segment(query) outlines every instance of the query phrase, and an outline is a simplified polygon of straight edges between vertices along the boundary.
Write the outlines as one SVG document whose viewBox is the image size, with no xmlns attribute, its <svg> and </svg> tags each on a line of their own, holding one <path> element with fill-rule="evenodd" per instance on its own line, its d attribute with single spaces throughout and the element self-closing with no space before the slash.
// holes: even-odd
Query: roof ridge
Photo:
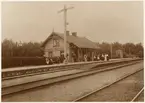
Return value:
<svg viewBox="0 0 145 103">
<path fill-rule="evenodd" d="M 79 36 L 67 35 L 67 42 L 72 43 L 73 43 L 77 46 L 81 48 L 97 48 L 97 47 L 94 42 L 85 37 L 81 36 Z M 53 34 L 57 35 L 61 38 L 64 39 L 64 35 L 63 34 L 65 33 L 53 32 L 49 35 L 53 35 Z M 47 42 L 49 37 L 48 37 L 43 44 L 43 46 L 44 46 L 46 42 Z"/>
</svg>

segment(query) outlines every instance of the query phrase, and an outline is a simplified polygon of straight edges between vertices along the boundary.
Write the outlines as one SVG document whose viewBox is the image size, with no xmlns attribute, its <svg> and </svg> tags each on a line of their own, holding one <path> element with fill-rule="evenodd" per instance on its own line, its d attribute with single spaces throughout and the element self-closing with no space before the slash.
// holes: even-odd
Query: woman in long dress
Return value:
<svg viewBox="0 0 145 103">
<path fill-rule="evenodd" d="M 87 55 L 85 53 L 84 57 L 84 61 L 87 62 Z"/>
<path fill-rule="evenodd" d="M 46 58 L 46 64 L 49 64 L 50 62 L 49 58 L 47 56 Z"/>
</svg>

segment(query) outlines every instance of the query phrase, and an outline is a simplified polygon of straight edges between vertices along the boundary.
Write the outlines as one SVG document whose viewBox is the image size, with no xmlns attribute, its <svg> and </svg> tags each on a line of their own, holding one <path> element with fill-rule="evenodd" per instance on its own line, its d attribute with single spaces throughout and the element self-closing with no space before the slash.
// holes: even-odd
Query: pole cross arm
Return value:
<svg viewBox="0 0 145 103">
<path fill-rule="evenodd" d="M 65 9 L 69 10 L 67 9 L 73 9 L 75 7 L 69 7 Z"/>
<path fill-rule="evenodd" d="M 60 13 L 64 11 L 64 9 L 63 9 L 59 11 L 57 12 Z"/>
<path fill-rule="evenodd" d="M 66 11 L 70 9 L 73 9 L 75 7 L 67 7 L 69 8 L 65 8 L 57 12 L 60 13 L 66 10 Z"/>
</svg>

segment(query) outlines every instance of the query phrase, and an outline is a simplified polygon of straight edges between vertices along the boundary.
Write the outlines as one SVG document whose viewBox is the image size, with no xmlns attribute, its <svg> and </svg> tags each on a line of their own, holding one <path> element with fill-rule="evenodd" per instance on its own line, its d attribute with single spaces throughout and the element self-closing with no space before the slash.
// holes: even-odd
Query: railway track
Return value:
<svg viewBox="0 0 145 103">
<path fill-rule="evenodd" d="M 93 75 L 90 74 L 90 76 L 89 76 L 89 73 L 88 76 L 84 75 L 85 77 L 82 76 L 79 76 L 83 78 L 79 78 L 75 80 L 72 80 L 73 78 L 68 78 L 64 80 L 64 83 L 62 79 L 62 82 L 60 82 L 59 81 L 58 82 L 57 81 L 55 82 L 56 84 L 53 84 L 53 85 L 46 85 L 44 86 L 42 85 L 40 86 L 40 88 L 38 87 L 38 88 L 35 88 L 33 89 L 33 88 L 32 89 L 30 88 L 30 90 L 27 89 L 27 90 L 19 91 L 19 93 L 17 93 L 15 92 L 15 93 L 11 93 L 7 95 L 2 95 L 3 101 L 11 101 L 12 100 L 12 101 L 15 101 L 16 100 L 16 101 L 21 101 L 22 98 L 21 97 L 25 97 L 25 96 L 28 96 L 28 97 L 26 97 L 26 99 L 23 99 L 24 102 L 26 100 L 26 101 L 29 101 L 29 96 L 31 96 L 31 98 L 33 98 L 33 99 L 30 99 L 30 101 L 40 101 L 43 100 L 43 101 L 45 100 L 45 101 L 54 101 L 57 100 L 57 101 L 62 101 L 62 99 L 61 98 L 66 98 L 66 99 L 63 99 L 64 101 L 72 101 L 72 98 L 74 99 L 74 98 L 76 98 L 80 96 L 80 93 L 81 91 L 80 91 L 81 89 L 79 90 L 79 88 L 82 88 L 81 86 L 82 84 L 79 83 L 83 83 L 84 85 L 85 83 L 81 82 L 82 80 L 85 82 L 86 80 L 94 80 L 92 81 L 93 84 L 95 84 L 95 82 L 93 83 L 93 81 L 96 80 L 91 77 L 93 77 L 97 79 L 98 77 L 101 77 L 102 78 L 101 75 L 103 76 L 103 74 L 109 74 L 108 76 L 106 75 L 106 77 L 103 77 L 106 82 L 106 83 L 103 81 L 103 82 L 99 82 L 100 80 L 98 81 L 98 83 L 103 83 L 104 82 L 105 85 L 107 83 L 108 84 L 108 83 L 111 83 L 111 81 L 115 81 L 118 77 L 122 77 L 125 74 L 131 73 L 136 70 L 139 70 L 140 67 L 139 68 L 137 67 L 138 69 L 135 69 L 134 66 L 132 64 L 137 63 L 137 62 L 135 62 L 133 63 L 132 61 L 132 64 L 131 63 L 128 64 L 128 65 L 125 66 L 125 63 L 124 66 L 125 66 L 125 68 L 122 68 L 120 67 L 120 69 L 119 69 L 119 65 L 118 68 L 115 69 L 116 66 L 115 66 L 114 67 L 112 66 L 112 67 L 110 67 L 110 71 L 109 70 L 107 70 L 108 72 L 106 72 L 104 71 L 104 73 L 96 72 L 96 73 L 93 73 Z M 75 96 L 69 97 L 69 99 L 68 99 L 68 96 L 65 97 L 66 93 L 61 92 L 65 90 L 61 90 L 61 89 L 63 89 L 63 88 L 66 89 L 65 91 L 68 91 L 68 93 L 70 93 L 70 91 L 67 89 L 68 88 L 68 83 L 69 83 L 69 86 L 71 88 L 72 86 L 78 87 L 78 89 L 76 88 L 76 90 L 77 90 L 75 94 L 73 94 Z M 110 77 L 111 76 L 111 77 L 115 77 L 110 75 L 111 72 L 117 73 L 117 72 L 115 72 L 116 70 L 117 69 L 117 71 L 122 71 L 121 74 L 118 72 L 119 74 L 118 74 L 118 77 L 115 79 L 112 78 L 114 80 L 112 80 L 109 82 L 108 81 L 106 77 Z M 86 90 L 85 91 L 84 90 L 82 91 L 81 95 L 83 95 L 84 93 L 87 93 L 91 91 L 88 91 L 88 89 L 87 89 L 88 87 L 86 88 L 86 87 L 83 87 L 83 88 L 86 88 Z M 42 98 L 43 96 L 48 95 L 43 99 L 40 98 L 41 96 L 38 95 L 42 94 Z M 50 95 L 54 95 L 56 97 L 56 96 L 59 96 L 59 97 L 57 97 L 56 99 L 52 99 L 53 96 Z M 130 67 L 129 64 L 132 65 L 131 67 L 133 67 L 134 69 L 131 69 L 131 72 L 128 69 L 130 69 Z M 67 81 L 66 83 L 65 80 L 72 80 L 72 81 Z M 91 90 L 94 88 L 95 89 L 97 87 L 93 86 L 93 88 Z M 102 85 L 103 86 L 102 84 L 100 86 L 97 84 L 96 85 L 98 85 L 99 88 Z M 109 69 L 109 68 L 104 68 L 104 69 Z M 125 68 L 129 68 L 127 69 L 127 72 Z M 42 92 L 42 89 L 44 89 L 43 91 L 45 92 Z M 75 83 L 78 82 L 78 85 Z M 59 91 L 56 93 L 56 90 Z M 71 89 L 72 93 L 74 92 Z M 62 97 L 60 97 L 60 94 L 61 94 Z M 111 70 L 111 68 L 115 68 Z M 78 77 L 74 77 L 74 79 Z M 35 94 L 35 90 L 37 91 Z M 123 71 L 126 71 L 126 73 L 124 72 Z M 65 87 L 67 86 L 67 88 L 64 88 Z M 90 79 L 87 79 L 87 78 L 90 78 Z M 25 85 L 22 86 L 25 87 Z M 41 91 L 38 93 L 38 91 Z M 53 94 L 53 91 L 55 91 Z M 140 63 L 138 64 L 137 65 L 139 65 Z M 120 66 L 122 66 L 123 64 L 121 65 Z M 89 83 L 91 83 L 90 81 Z M 64 87 L 62 87 L 64 85 Z M 57 86 L 57 88 L 55 86 Z M 46 89 L 48 89 L 47 91 Z M 37 96 L 39 97 L 37 98 Z M 95 75 L 98 74 L 98 75 Z M 100 76 L 97 76 L 100 75 Z M 60 77 L 57 77 L 60 78 Z M 87 86 L 87 83 L 86 86 Z M 112 71 L 112 70 L 114 70 Z M 132 71 L 132 70 L 134 70 Z M 57 84 L 57 83 L 59 83 Z M 32 85 L 30 84 L 30 85 Z M 61 85 L 59 86 L 59 85 Z M 80 85 L 80 87 L 79 86 Z M 50 87 L 48 88 L 48 87 Z M 56 88 L 54 89 L 54 88 Z M 41 89 L 39 90 L 39 89 Z M 3 90 L 2 91 L 3 92 Z M 33 92 L 31 93 L 31 92 Z M 83 92 L 85 92 L 83 93 Z M 59 94 L 59 93 L 61 93 Z M 19 96 L 17 97 L 17 96 Z M 14 99 L 14 98 L 16 98 Z M 138 61 L 139 62 L 139 61 Z M 135 64 L 136 65 L 136 64 Z M 135 66 L 136 67 L 136 66 Z M 141 66 L 142 67 L 142 66 Z M 119 69 L 119 70 L 118 69 Z M 109 73 L 110 72 L 110 73 Z M 110 76 L 109 75 L 110 75 Z M 86 78 L 86 79 L 85 78 Z M 91 78 L 92 78 L 92 79 Z M 105 78 L 106 78 L 106 79 Z M 108 78 L 109 79 L 109 78 Z M 111 79 L 111 78 L 110 78 Z M 107 80 L 107 81 L 106 81 Z M 107 82 L 108 82 L 108 83 Z M 39 84 L 39 83 L 38 83 Z M 74 84 L 73 84 L 74 83 Z M 67 85 L 66 85 L 67 84 Z M 89 86 L 89 85 L 88 85 Z M 17 87 L 16 87 L 17 88 Z M 59 87 L 59 88 L 58 87 Z M 61 88 L 60 87 L 61 87 Z M 44 88 L 45 88 L 45 89 Z M 59 90 L 60 90 L 60 91 Z M 16 93 L 16 94 L 15 94 Z M 37 93 L 38 93 L 38 94 Z M 58 94 L 58 95 L 57 95 Z M 71 96 L 71 95 L 70 95 Z M 36 96 L 36 97 L 35 96 Z M 64 96 L 64 97 L 63 96 Z M 11 97 L 12 97 L 12 98 Z M 11 99 L 10 98 L 11 98 Z M 18 98 L 19 98 L 19 99 Z M 60 99 L 59 99 L 60 98 Z"/>
<path fill-rule="evenodd" d="M 109 70 L 119 69 L 119 68 L 135 64 L 141 61 L 133 61 L 133 62 L 125 64 L 123 63 L 124 64 L 119 64 L 114 66 L 110 65 L 111 66 L 107 68 L 105 67 L 104 66 L 99 68 L 99 70 L 97 69 L 89 69 L 85 71 L 80 72 L 72 74 L 64 75 L 52 78 L 48 78 L 41 80 L 37 81 L 29 82 L 22 84 L 18 85 L 14 85 L 6 87 L 2 87 L 2 94 L 3 96 L 9 94 L 11 94 L 22 91 L 27 91 L 25 90 L 31 89 L 36 87 L 40 87 L 41 86 L 50 84 L 55 83 L 62 81 L 68 80 L 76 78 L 85 76 L 95 74 L 100 72 L 111 71 Z M 23 85 L 23 89 L 22 87 Z"/>
<path fill-rule="evenodd" d="M 86 94 L 79 97 L 74 100 L 73 101 L 73 102 L 77 102 L 81 101 L 86 98 L 92 95 L 93 94 L 97 93 L 102 90 L 108 88 L 114 84 L 119 82 L 119 81 L 123 80 L 128 77 L 133 75 L 138 72 L 142 71 L 144 69 L 140 69 L 134 72 L 124 76 L 116 80 L 116 81 L 101 87 L 101 88 L 94 90 Z M 136 100 L 140 95 L 143 91 L 144 89 L 143 87 L 134 97 L 131 101 L 132 102 Z"/>
<path fill-rule="evenodd" d="M 132 102 L 136 101 L 137 99 L 144 90 L 144 86 L 134 97 L 131 101 Z"/>
</svg>

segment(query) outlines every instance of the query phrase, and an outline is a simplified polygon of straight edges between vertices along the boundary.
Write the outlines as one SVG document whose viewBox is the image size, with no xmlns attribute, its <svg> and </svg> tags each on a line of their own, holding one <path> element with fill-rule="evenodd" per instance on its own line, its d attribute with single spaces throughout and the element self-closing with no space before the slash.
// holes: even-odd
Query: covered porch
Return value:
<svg viewBox="0 0 145 103">
<path fill-rule="evenodd" d="M 99 53 L 99 49 L 95 48 L 87 48 L 79 47 L 75 45 L 72 43 L 70 43 L 70 49 L 69 47 L 70 51 L 70 55 L 69 53 L 70 61 L 71 62 L 80 62 L 85 61 L 84 58 L 85 54 L 87 57 L 87 61 L 93 61 L 94 60 L 94 56 L 97 56 Z"/>
</svg>

